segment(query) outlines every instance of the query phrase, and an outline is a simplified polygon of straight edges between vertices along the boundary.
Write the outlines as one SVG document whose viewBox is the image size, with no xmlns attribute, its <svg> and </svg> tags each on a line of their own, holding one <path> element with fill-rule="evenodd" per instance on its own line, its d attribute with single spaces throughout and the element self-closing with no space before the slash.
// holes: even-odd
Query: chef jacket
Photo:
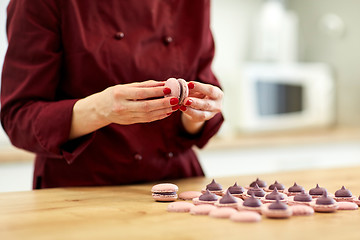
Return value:
<svg viewBox="0 0 360 240">
<path fill-rule="evenodd" d="M 142 123 L 127 125 L 111 124 L 85 136 L 69 140 L 73 106 L 77 100 L 103 90 L 110 86 L 148 80 L 165 80 L 170 77 L 182 78 L 220 86 L 210 68 L 214 53 L 214 44 L 209 25 L 210 0 L 105 0 L 11 0 L 8 7 L 7 31 L 9 44 L 3 67 L 1 93 L 1 122 L 13 145 L 26 150 L 36 153 L 33 188 L 42 188 L 76 186 L 131 184 L 141 182 L 198 176 L 204 174 L 192 147 L 196 145 L 201 149 L 218 130 L 223 121 L 223 117 L 220 112 L 207 122 L 199 134 L 191 135 L 186 132 L 181 122 L 181 112 L 177 111 L 165 119 L 148 123 Z"/>
</svg>

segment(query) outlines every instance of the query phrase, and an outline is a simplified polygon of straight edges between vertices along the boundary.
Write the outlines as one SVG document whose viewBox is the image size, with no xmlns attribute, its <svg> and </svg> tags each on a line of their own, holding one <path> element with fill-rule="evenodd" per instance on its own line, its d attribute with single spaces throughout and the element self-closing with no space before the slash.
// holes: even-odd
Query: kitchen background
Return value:
<svg viewBox="0 0 360 240">
<path fill-rule="evenodd" d="M 224 113 L 226 120 L 218 135 L 208 145 L 205 149 L 198 151 L 204 169 L 208 177 L 215 177 L 244 174 L 264 173 L 268 172 L 309 168 L 337 167 L 360 164 L 360 66 L 360 53 L 357 49 L 360 41 L 359 14 L 360 2 L 356 0 L 217 0 L 212 0 L 212 25 L 216 46 L 216 55 L 214 61 L 213 70 L 222 83 L 225 94 L 224 105 Z M 0 191 L 18 191 L 31 190 L 33 155 L 12 147 L 2 129 L 0 133 Z M 5 30 L 7 0 L 1 0 L 0 5 L 0 68 L 2 66 L 7 44 Z"/>
</svg>

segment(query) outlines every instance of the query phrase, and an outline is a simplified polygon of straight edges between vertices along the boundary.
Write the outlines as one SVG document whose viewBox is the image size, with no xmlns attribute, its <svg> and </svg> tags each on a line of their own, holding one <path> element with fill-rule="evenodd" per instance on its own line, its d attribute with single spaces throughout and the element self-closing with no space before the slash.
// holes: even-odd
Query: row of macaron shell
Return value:
<svg viewBox="0 0 360 240">
<path fill-rule="evenodd" d="M 304 188 L 295 183 L 292 187 L 286 189 L 282 184 L 275 181 L 275 183 L 266 188 L 266 182 L 257 179 L 253 182 L 248 187 L 244 188 L 235 184 L 227 189 L 227 192 L 236 197 L 243 199 L 249 198 L 252 196 L 265 202 L 272 202 L 279 198 L 279 200 L 286 202 L 300 202 L 309 203 L 318 197 L 320 202 L 324 199 L 325 204 L 330 197 L 337 201 L 341 201 L 354 202 L 358 204 L 360 203 L 359 199 L 352 195 L 350 191 L 343 186 L 342 188 L 336 191 L 334 195 L 329 194 L 329 198 L 325 188 L 320 188 L 318 185 L 308 192 L 305 192 Z M 152 189 L 154 199 L 158 201 L 173 201 L 177 199 L 177 195 L 178 187 L 174 184 L 167 183 L 163 184 L 156 184 Z M 220 184 L 213 179 L 211 183 L 207 185 L 201 192 L 192 191 L 194 196 L 192 197 L 198 197 L 207 191 L 223 197 L 225 192 Z M 206 195 L 201 197 L 206 199 Z M 266 194 L 267 192 L 271 193 Z M 258 186 L 262 186 L 262 188 Z"/>
<path fill-rule="evenodd" d="M 304 205 L 296 205 L 290 206 L 277 202 L 270 204 L 265 204 L 258 208 L 249 209 L 243 208 L 238 209 L 233 207 L 220 206 L 216 205 L 208 204 L 203 204 L 197 205 L 193 203 L 184 201 L 171 202 L 167 207 L 167 212 L 190 212 L 191 215 L 208 215 L 215 218 L 229 218 L 234 221 L 239 222 L 257 222 L 261 220 L 261 215 L 270 218 L 288 218 L 292 216 L 310 216 L 314 214 L 314 209 L 318 212 L 334 212 L 337 210 L 355 210 L 359 208 L 355 203 L 347 202 L 341 202 L 337 203 L 336 208 L 327 208 L 327 207 L 319 209 Z"/>
<path fill-rule="evenodd" d="M 343 187 L 335 192 L 335 196 L 328 196 L 326 189 L 318 187 L 318 185 L 307 193 L 305 192 L 304 188 L 296 184 L 296 183 L 286 191 L 285 187 L 276 181 L 267 189 L 271 191 L 271 193 L 266 194 L 263 188 L 267 188 L 263 181 L 258 179 L 250 184 L 246 193 L 244 188 L 235 184 L 227 189 L 225 196 L 221 185 L 213 179 L 202 192 L 203 194 L 197 198 L 193 199 L 194 204 L 204 204 L 213 202 L 216 206 L 224 207 L 228 206 L 247 210 L 256 209 L 259 213 L 261 210 L 261 204 L 273 203 L 270 208 L 275 209 L 286 209 L 285 204 L 293 205 L 297 205 L 299 204 L 311 206 L 318 212 L 331 212 L 336 211 L 339 207 L 342 209 L 358 209 L 357 205 L 360 205 L 360 200 L 352 196 L 351 192 Z M 241 202 L 237 200 L 233 196 L 239 197 L 245 201 Z M 224 196 L 217 200 L 217 195 Z M 288 194 L 280 193 L 281 190 Z M 264 187 L 260 189 L 259 185 Z M 336 202 L 342 202 L 339 204 Z M 277 186 L 280 190 L 278 191 Z"/>
<path fill-rule="evenodd" d="M 272 203 L 268 203 L 262 204 L 259 199 L 249 198 L 244 201 L 243 200 L 234 198 L 228 191 L 222 198 L 208 191 L 206 193 L 192 199 L 193 203 L 187 202 L 174 202 L 168 205 L 167 211 L 172 212 L 189 212 L 193 215 L 209 215 L 216 218 L 229 218 L 234 221 L 241 222 L 256 222 L 261 220 L 260 214 L 261 214 L 269 218 L 288 218 L 291 216 L 305 215 L 304 216 L 312 215 L 314 211 L 321 212 L 334 212 L 337 210 L 355 210 L 359 208 L 355 203 L 347 202 L 334 202 L 329 205 L 315 204 L 311 206 L 303 205 L 294 205 L 290 206 L 278 200 Z M 189 191 L 187 192 L 183 192 L 179 195 L 181 199 L 185 199 L 184 195 L 187 195 L 187 199 L 190 195 L 194 195 L 195 191 Z M 201 196 L 211 196 L 214 202 L 210 202 L 205 200 L 201 200 Z"/>
<path fill-rule="evenodd" d="M 311 191 L 316 196 L 316 200 L 313 200 L 311 195 L 305 191 L 302 187 L 294 184 L 301 191 L 293 191 L 298 195 L 290 195 L 289 198 L 286 194 L 278 192 L 286 188 L 282 188 L 278 191 L 276 185 L 271 192 L 267 194 L 260 188 L 256 182 L 248 187 L 247 193 L 245 193 L 245 189 L 238 191 L 240 187 L 236 183 L 224 192 L 221 186 L 213 180 L 205 189 L 200 192 L 192 191 L 183 192 L 179 194 L 179 198 L 185 200 L 192 200 L 194 203 L 186 203 L 177 202 L 169 204 L 167 208 L 168 212 L 189 212 L 194 215 L 208 215 L 219 218 L 229 218 L 234 221 L 241 222 L 256 222 L 261 220 L 260 214 L 270 218 L 287 218 L 293 215 L 311 215 L 315 212 L 334 212 L 338 210 L 356 210 L 360 201 L 354 202 L 356 199 L 349 200 L 339 199 L 336 202 L 333 197 L 327 195 L 326 189 L 321 188 L 317 185 L 314 189 L 322 191 Z M 260 197 L 254 197 L 254 192 L 263 191 L 264 195 Z M 343 187 L 337 191 L 350 193 Z M 300 201 L 296 201 L 296 198 L 305 195 L 305 199 L 310 199 L 310 201 L 304 200 L 304 197 L 299 198 Z M 348 197 L 350 194 L 334 194 L 336 195 Z M 279 183 L 275 182 L 274 185 Z"/>
<path fill-rule="evenodd" d="M 179 198 L 185 200 L 191 200 L 194 202 L 189 206 L 211 205 L 214 207 L 220 208 L 223 210 L 216 210 L 214 214 L 221 214 L 216 212 L 223 212 L 225 211 L 230 212 L 233 210 L 224 210 L 223 208 L 227 209 L 231 208 L 236 211 L 252 211 L 273 218 L 286 218 L 292 215 L 307 215 L 311 214 L 315 211 L 320 212 L 333 212 L 337 210 L 354 210 L 358 209 L 357 204 L 350 202 L 337 202 L 331 197 L 327 196 L 326 191 L 324 195 L 315 201 L 313 201 L 299 205 L 301 203 L 294 201 L 292 202 L 287 200 L 285 194 L 278 193 L 276 189 L 267 195 L 277 195 L 285 197 L 281 200 L 278 196 L 273 200 L 266 202 L 264 198 L 256 198 L 253 193 L 249 196 L 241 198 L 234 197 L 228 189 L 224 195 L 219 196 L 206 189 L 203 193 L 195 191 L 187 191 L 179 194 Z M 174 203 L 174 205 L 169 205 L 168 211 L 172 209 L 182 203 Z M 168 197 L 160 201 L 171 201 Z M 208 209 L 212 207 L 198 207 Z M 212 184 L 217 184 L 213 179 Z M 164 195 L 168 196 L 168 192 Z M 240 218 L 240 214 L 236 219 Z M 254 188 L 258 188 L 256 185 Z M 176 200 L 174 197 L 172 200 Z M 154 198 L 156 200 L 160 200 L 155 198 Z M 292 205 L 294 206 L 287 206 Z"/>
<path fill-rule="evenodd" d="M 243 197 L 250 196 L 252 192 L 257 197 L 267 197 L 266 192 L 274 192 L 274 191 L 286 194 L 288 196 L 293 196 L 301 194 L 304 198 L 309 199 L 309 195 L 312 198 L 317 198 L 322 196 L 327 190 L 324 188 L 319 186 L 318 184 L 307 192 L 303 187 L 299 185 L 295 182 L 294 185 L 286 189 L 284 185 L 276 181 L 268 187 L 265 181 L 257 179 L 247 187 L 238 186 L 236 182 L 233 186 L 230 186 L 227 190 L 232 194 L 236 196 Z M 334 195 L 330 194 L 335 200 L 340 201 L 349 201 L 360 202 L 360 195 L 358 199 L 357 197 L 353 196 L 350 190 L 343 186 L 335 192 Z M 207 190 L 220 196 L 222 196 L 225 192 L 220 184 L 213 179 L 212 182 L 207 185 L 205 189 L 202 190 L 203 194 Z M 277 199 L 274 197 L 278 194 L 273 193 L 274 198 L 271 199 L 273 200 Z"/>
</svg>

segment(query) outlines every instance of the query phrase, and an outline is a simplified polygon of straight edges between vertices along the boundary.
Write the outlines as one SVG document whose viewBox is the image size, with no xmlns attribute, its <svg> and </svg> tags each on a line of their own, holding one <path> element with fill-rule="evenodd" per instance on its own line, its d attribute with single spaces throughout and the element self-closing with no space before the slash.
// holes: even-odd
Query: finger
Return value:
<svg viewBox="0 0 360 240">
<path fill-rule="evenodd" d="M 216 112 L 220 112 L 221 110 L 221 102 L 206 98 L 202 99 L 198 98 L 186 98 L 184 101 L 185 104 L 183 104 L 187 107 L 199 110 L 205 111 Z"/>
<path fill-rule="evenodd" d="M 142 100 L 154 98 L 160 98 L 164 96 L 164 91 L 165 87 L 163 86 L 158 86 L 154 87 L 135 87 L 127 88 L 125 89 L 126 93 L 123 93 L 127 95 L 124 97 L 129 100 Z"/>
<path fill-rule="evenodd" d="M 178 103 L 178 99 L 176 98 L 169 97 L 165 98 L 155 99 L 150 100 L 130 101 L 127 103 L 129 111 L 133 113 L 148 113 L 159 110 L 168 109 L 172 109 L 172 107 L 177 105 Z M 172 101 L 175 100 L 177 101 Z"/>
<path fill-rule="evenodd" d="M 197 92 L 205 95 L 211 98 L 212 99 L 221 99 L 223 95 L 223 93 L 221 89 L 216 86 L 214 86 L 210 84 L 206 84 L 199 82 L 189 82 L 193 84 L 193 88 L 191 89 L 189 89 L 189 94 L 194 94 Z"/>
<path fill-rule="evenodd" d="M 164 109 L 148 112 L 147 113 L 141 112 L 137 112 L 133 114 L 132 115 L 133 121 L 139 123 L 151 122 L 165 118 L 169 116 L 175 111 L 170 108 L 166 108 L 168 109 Z"/>
<path fill-rule="evenodd" d="M 203 111 L 187 107 L 185 111 L 182 110 L 184 114 L 188 115 L 191 119 L 192 120 L 198 122 L 205 121 L 210 119 L 216 114 L 213 112 L 207 111 Z"/>
<path fill-rule="evenodd" d="M 131 86 L 136 87 L 155 87 L 164 86 L 165 84 L 165 82 L 163 81 L 148 80 L 146 80 L 148 81 L 141 82 L 137 82 L 131 83 Z"/>
</svg>

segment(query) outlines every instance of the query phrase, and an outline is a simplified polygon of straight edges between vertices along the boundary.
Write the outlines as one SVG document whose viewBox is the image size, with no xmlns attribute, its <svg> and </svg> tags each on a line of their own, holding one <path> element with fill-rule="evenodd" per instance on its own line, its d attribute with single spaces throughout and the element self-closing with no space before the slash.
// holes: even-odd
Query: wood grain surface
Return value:
<svg viewBox="0 0 360 240">
<path fill-rule="evenodd" d="M 307 239 L 360 239 L 360 210 L 352 211 L 339 211 L 335 213 L 316 213 L 312 216 L 292 217 L 286 220 L 275 220 L 262 217 L 262 221 L 255 223 L 236 223 L 226 219 L 216 219 L 206 216 L 193 216 L 188 213 L 167 213 L 166 208 L 168 203 L 153 202 L 150 191 L 153 183 L 148 184 L 106 187 L 62 188 L 0 194 L 0 240 L 34 239 L 38 240 L 57 239 L 189 239 L 207 240 L 212 239 Z M 357 198 L 360 193 L 360 166 L 350 168 L 288 172 L 270 174 L 228 177 L 215 179 L 226 188 L 234 184 L 235 180 L 242 186 L 248 185 L 258 177 L 270 184 L 276 180 L 282 183 L 287 187 L 291 186 L 295 181 L 307 189 L 313 188 L 317 183 L 328 190 L 332 194 L 344 184 Z M 205 178 L 194 178 L 181 180 L 171 181 L 179 186 L 179 192 L 190 190 L 200 190 L 212 180 Z"/>
</svg>

